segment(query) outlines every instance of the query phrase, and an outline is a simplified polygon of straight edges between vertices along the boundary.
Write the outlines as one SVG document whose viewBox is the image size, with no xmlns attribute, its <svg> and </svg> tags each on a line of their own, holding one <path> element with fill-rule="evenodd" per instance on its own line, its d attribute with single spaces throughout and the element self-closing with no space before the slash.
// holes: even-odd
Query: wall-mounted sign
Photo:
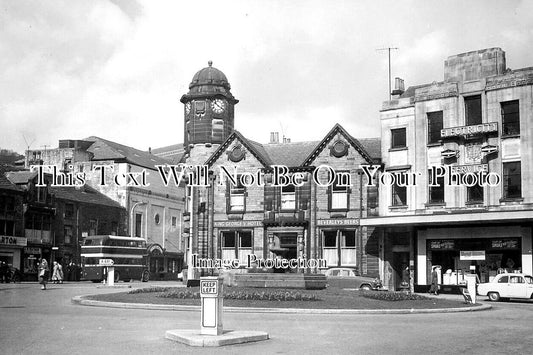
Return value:
<svg viewBox="0 0 533 355">
<path fill-rule="evenodd" d="M 481 251 L 460 251 L 460 260 L 485 260 L 485 251 L 483 250 Z"/>
<path fill-rule="evenodd" d="M 446 128 L 441 129 L 441 137 L 443 138 L 459 136 L 465 136 L 482 135 L 487 133 L 496 132 L 498 131 L 498 122 L 489 122 L 491 123 L 486 123 L 475 125 L 465 126 Z"/>
<path fill-rule="evenodd" d="M 27 254 L 36 254 L 40 255 L 41 253 L 41 248 L 35 247 L 24 247 L 24 253 Z"/>
<path fill-rule="evenodd" d="M 455 245 L 454 240 L 431 240 L 430 243 L 430 249 L 454 249 Z"/>
<path fill-rule="evenodd" d="M 442 157 L 447 159 L 457 157 L 458 153 L 458 151 L 449 149 L 447 149 L 443 151 L 442 150 L 441 155 Z"/>
<path fill-rule="evenodd" d="M 27 238 L 10 236 L 0 236 L 0 245 L 19 246 L 27 246 Z"/>
<path fill-rule="evenodd" d="M 317 220 L 317 225 L 320 226 L 336 226 L 355 225 L 359 225 L 359 219 L 355 219 L 351 218 L 353 219 L 331 219 Z"/>
<path fill-rule="evenodd" d="M 481 151 L 485 154 L 490 154 L 498 151 L 498 147 L 493 145 L 485 145 L 481 147 Z"/>
<path fill-rule="evenodd" d="M 484 172 L 488 172 L 488 164 L 473 164 L 469 165 L 454 165 L 450 166 L 450 170 L 452 174 L 460 174 L 473 173 Z"/>
<path fill-rule="evenodd" d="M 495 249 L 517 249 L 519 244 L 517 239 L 493 239 L 495 240 L 491 240 L 491 247 Z"/>
<path fill-rule="evenodd" d="M 240 227 L 262 227 L 262 221 L 251 221 L 241 220 L 238 220 L 234 221 L 215 221 L 214 223 L 214 227 L 217 228 Z"/>
</svg>

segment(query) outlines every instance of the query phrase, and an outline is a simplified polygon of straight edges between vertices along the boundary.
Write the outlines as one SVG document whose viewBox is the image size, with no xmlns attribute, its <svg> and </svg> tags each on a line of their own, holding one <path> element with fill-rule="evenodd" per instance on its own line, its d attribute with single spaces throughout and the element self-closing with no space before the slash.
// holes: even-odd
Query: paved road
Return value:
<svg viewBox="0 0 533 355">
<path fill-rule="evenodd" d="M 533 302 L 511 302 L 494 304 L 494 310 L 481 312 L 446 314 L 370 315 L 309 315 L 241 314 L 229 313 L 225 315 L 225 329 L 242 329 L 267 331 L 271 337 L 269 341 L 211 349 L 192 348 L 164 339 L 165 331 L 171 329 L 195 329 L 199 327 L 199 312 L 136 310 L 80 306 L 71 304 L 71 297 L 79 295 L 118 291 L 98 288 L 94 284 L 82 283 L 51 285 L 49 290 L 43 292 L 36 283 L 0 285 L 0 354 L 142 354 L 198 353 L 311 354 L 343 354 L 347 353 L 372 354 L 461 354 L 529 354 L 533 348 L 531 329 L 533 322 Z M 138 287 L 147 284 L 133 283 Z"/>
</svg>

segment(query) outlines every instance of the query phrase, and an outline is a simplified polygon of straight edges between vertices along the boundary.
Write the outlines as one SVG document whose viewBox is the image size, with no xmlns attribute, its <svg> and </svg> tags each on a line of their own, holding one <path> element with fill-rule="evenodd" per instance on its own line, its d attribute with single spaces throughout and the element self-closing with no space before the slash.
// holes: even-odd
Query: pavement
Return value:
<svg viewBox="0 0 533 355">
<path fill-rule="evenodd" d="M 224 313 L 224 330 L 266 331 L 271 339 L 262 342 L 225 346 L 216 349 L 216 353 L 229 354 L 251 353 L 258 354 L 354 354 L 456 354 L 460 353 L 479 354 L 529 354 L 533 345 L 533 339 L 530 334 L 533 314 L 533 302 L 528 301 L 492 302 L 493 309 L 488 311 L 439 314 L 290 314 Z M 124 354 L 144 354 L 191 353 L 212 354 L 214 349 L 194 348 L 165 339 L 165 332 L 172 329 L 199 329 L 199 311 L 183 311 L 177 312 L 165 310 L 92 307 L 83 307 L 70 303 L 74 296 L 118 291 L 114 289 L 101 289 L 90 283 L 80 283 L 57 285 L 49 285 L 49 290 L 41 291 L 38 284 L 25 283 L 13 285 L 0 284 L 0 353 L 5 354 Z M 460 299 L 458 295 L 438 295 L 442 297 Z M 132 283 L 132 287 L 144 287 L 148 284 Z M 151 285 L 171 285 L 167 282 Z"/>
</svg>

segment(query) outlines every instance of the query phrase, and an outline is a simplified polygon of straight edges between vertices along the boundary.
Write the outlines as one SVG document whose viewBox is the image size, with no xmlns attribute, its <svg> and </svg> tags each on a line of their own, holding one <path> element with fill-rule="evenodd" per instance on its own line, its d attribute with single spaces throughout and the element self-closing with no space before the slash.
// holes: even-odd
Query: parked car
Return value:
<svg viewBox="0 0 533 355">
<path fill-rule="evenodd" d="M 479 284 L 477 288 L 477 295 L 486 296 L 492 301 L 499 301 L 500 299 L 519 298 L 533 299 L 533 278 L 532 276 L 519 273 L 503 273 L 496 276 L 491 282 Z"/>
<path fill-rule="evenodd" d="M 361 277 L 355 269 L 349 268 L 336 267 L 328 269 L 325 273 L 326 279 L 327 277 L 328 286 L 332 287 L 347 288 L 352 288 L 364 290 L 378 290 L 382 289 L 382 282 L 378 278 L 374 278 L 362 276 Z"/>
</svg>

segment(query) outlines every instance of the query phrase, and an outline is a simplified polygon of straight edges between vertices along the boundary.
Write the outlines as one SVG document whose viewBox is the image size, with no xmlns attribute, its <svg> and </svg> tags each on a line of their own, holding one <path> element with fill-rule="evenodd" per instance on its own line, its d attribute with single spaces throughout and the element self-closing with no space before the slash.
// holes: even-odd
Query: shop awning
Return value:
<svg viewBox="0 0 533 355">
<path fill-rule="evenodd" d="M 461 213 L 456 212 L 412 215 L 393 216 L 389 216 L 361 219 L 359 225 L 366 226 L 401 226 L 434 225 L 473 224 L 478 224 L 516 222 L 533 222 L 533 210 L 509 211 L 503 211 L 492 211 Z"/>
</svg>

